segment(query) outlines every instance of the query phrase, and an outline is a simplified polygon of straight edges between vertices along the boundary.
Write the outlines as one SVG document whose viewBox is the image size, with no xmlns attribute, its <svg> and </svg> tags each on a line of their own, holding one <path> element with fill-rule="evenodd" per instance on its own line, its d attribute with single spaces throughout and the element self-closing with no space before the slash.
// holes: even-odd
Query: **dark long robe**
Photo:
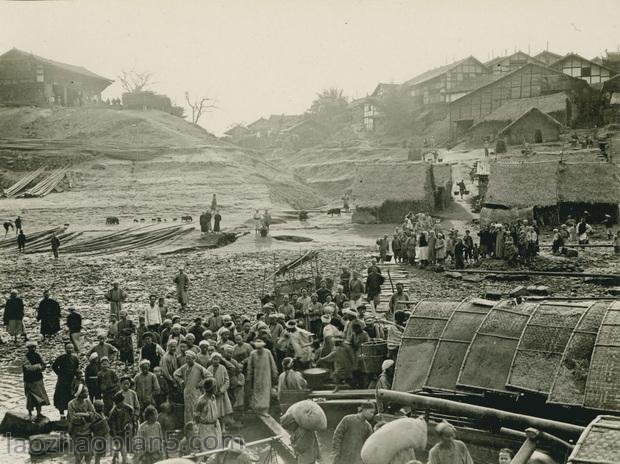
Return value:
<svg viewBox="0 0 620 464">
<path fill-rule="evenodd" d="M 38 353 L 30 351 L 26 353 L 23 365 L 23 375 L 24 387 L 27 405 L 28 410 L 45 405 L 49 405 L 49 399 L 46 392 L 43 381 L 43 372 L 46 366 L 44 361 Z"/>
<path fill-rule="evenodd" d="M 73 354 L 63 354 L 56 358 L 51 367 L 57 376 L 57 381 L 53 398 L 54 406 L 60 411 L 67 411 L 68 403 L 73 399 L 72 388 L 72 383 L 79 369 L 79 358 Z"/>
<path fill-rule="evenodd" d="M 41 322 L 40 331 L 43 336 L 49 335 L 53 335 L 60 331 L 60 325 L 61 311 L 59 303 L 55 300 L 50 298 L 43 298 L 38 305 L 37 316 L 37 320 Z"/>
<path fill-rule="evenodd" d="M 133 335 L 136 331 L 135 325 L 130 319 L 121 320 L 117 324 L 117 328 L 118 332 L 116 341 L 120 354 L 120 360 L 133 363 L 134 359 L 133 352 Z"/>
</svg>

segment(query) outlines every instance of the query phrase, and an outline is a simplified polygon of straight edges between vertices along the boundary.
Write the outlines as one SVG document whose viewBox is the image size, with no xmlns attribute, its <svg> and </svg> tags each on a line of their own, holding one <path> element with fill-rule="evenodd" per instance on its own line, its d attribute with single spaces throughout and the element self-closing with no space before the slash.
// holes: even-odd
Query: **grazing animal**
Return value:
<svg viewBox="0 0 620 464">
<path fill-rule="evenodd" d="M 162 222 L 162 221 L 161 217 L 158 217 L 157 220 L 157 222 Z"/>
<path fill-rule="evenodd" d="M 303 210 L 299 212 L 298 217 L 300 221 L 304 221 L 308 219 L 309 216 L 307 211 Z"/>
<path fill-rule="evenodd" d="M 140 222 L 145 222 L 145 220 L 146 219 L 142 218 L 141 217 Z"/>
<path fill-rule="evenodd" d="M 188 215 L 184 216 L 181 216 L 181 221 L 184 222 L 193 222 L 193 220 L 192 216 Z"/>
<path fill-rule="evenodd" d="M 133 222 L 136 223 L 140 222 L 139 221 L 139 220 L 134 218 Z"/>
<path fill-rule="evenodd" d="M 329 217 L 333 217 L 334 214 L 340 216 L 341 214 L 341 208 L 330 208 L 332 209 L 328 209 L 327 214 L 331 216 Z"/>
<path fill-rule="evenodd" d="M 156 218 L 152 218 L 152 222 L 156 222 L 158 220 Z"/>
<path fill-rule="evenodd" d="M 116 217 L 110 216 L 112 217 L 106 217 L 106 225 L 118 225 L 119 223 L 119 219 Z"/>
<path fill-rule="evenodd" d="M 171 220 L 176 221 L 177 221 L 177 218 L 176 217 Z"/>
<path fill-rule="evenodd" d="M 163 221 L 166 222 L 167 222 L 167 218 L 164 218 Z"/>
</svg>

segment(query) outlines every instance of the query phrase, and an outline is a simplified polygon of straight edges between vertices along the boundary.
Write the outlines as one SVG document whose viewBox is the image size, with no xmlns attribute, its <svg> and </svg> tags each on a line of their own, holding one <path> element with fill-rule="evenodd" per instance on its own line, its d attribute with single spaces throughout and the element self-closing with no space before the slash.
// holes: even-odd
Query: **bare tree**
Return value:
<svg viewBox="0 0 620 464">
<path fill-rule="evenodd" d="M 141 72 L 132 69 L 128 71 L 123 70 L 118 79 L 123 89 L 128 93 L 138 93 L 143 91 L 155 83 L 153 80 L 153 74 L 147 71 Z"/>
<path fill-rule="evenodd" d="M 202 116 L 207 112 L 213 109 L 217 108 L 215 99 L 207 97 L 203 97 L 194 99 L 191 99 L 189 92 L 185 93 L 187 103 L 192 111 L 192 123 L 197 124 Z"/>
</svg>

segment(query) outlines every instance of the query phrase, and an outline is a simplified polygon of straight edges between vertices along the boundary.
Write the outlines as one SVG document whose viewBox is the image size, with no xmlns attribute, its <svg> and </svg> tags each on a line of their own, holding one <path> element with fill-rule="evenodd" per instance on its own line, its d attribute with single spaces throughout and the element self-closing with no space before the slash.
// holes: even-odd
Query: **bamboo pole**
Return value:
<svg viewBox="0 0 620 464">
<path fill-rule="evenodd" d="M 426 396 L 389 390 L 379 389 L 376 397 L 384 402 L 389 402 L 408 405 L 417 409 L 424 409 L 435 410 L 452 415 L 481 419 L 491 416 L 501 421 L 504 426 L 520 428 L 534 427 L 543 430 L 578 437 L 586 428 L 577 425 L 504 411 L 496 409 Z"/>
</svg>

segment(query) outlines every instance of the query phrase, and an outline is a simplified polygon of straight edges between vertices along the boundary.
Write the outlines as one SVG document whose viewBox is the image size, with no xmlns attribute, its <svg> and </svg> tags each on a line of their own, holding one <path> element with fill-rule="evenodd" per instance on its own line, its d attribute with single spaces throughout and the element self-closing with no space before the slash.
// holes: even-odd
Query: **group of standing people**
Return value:
<svg viewBox="0 0 620 464">
<path fill-rule="evenodd" d="M 208 210 L 201 214 L 199 218 L 199 221 L 201 229 L 201 234 L 210 233 L 210 232 L 219 233 L 221 230 L 221 222 L 222 218 L 219 207 L 218 207 L 216 194 L 213 194 L 210 210 Z"/>
<path fill-rule="evenodd" d="M 271 215 L 268 209 L 266 209 L 261 213 L 259 209 L 256 209 L 253 216 L 255 235 L 260 233 L 264 235 L 268 234 L 269 232 L 272 219 Z"/>
<path fill-rule="evenodd" d="M 406 263 L 413 266 L 417 264 L 421 269 L 434 265 L 445 265 L 449 260 L 457 270 L 465 267 L 465 263 L 476 262 L 480 256 L 479 246 L 474 241 L 470 231 L 466 230 L 464 236 L 459 236 L 459 231 L 453 228 L 446 232 L 439 227 L 438 222 L 431 217 L 422 213 L 415 215 L 409 212 L 401 226 L 396 228 L 391 239 L 387 234 L 377 240 L 377 244 L 381 261 L 385 261 L 391 250 L 395 263 Z"/>
</svg>

